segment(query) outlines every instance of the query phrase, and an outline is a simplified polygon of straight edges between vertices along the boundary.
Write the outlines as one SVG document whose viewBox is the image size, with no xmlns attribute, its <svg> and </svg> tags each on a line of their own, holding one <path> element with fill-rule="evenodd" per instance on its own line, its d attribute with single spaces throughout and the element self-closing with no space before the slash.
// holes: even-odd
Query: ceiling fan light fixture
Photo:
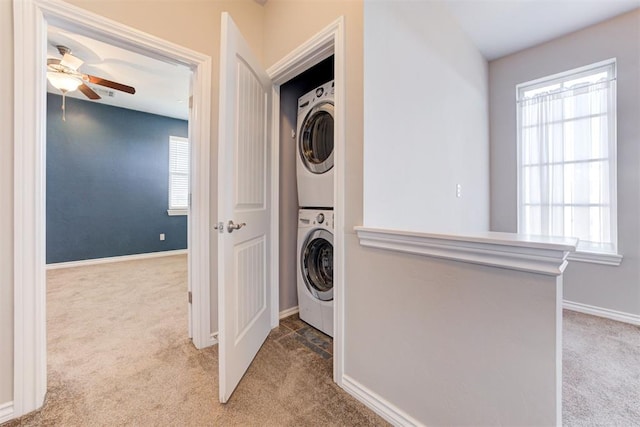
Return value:
<svg viewBox="0 0 640 427">
<path fill-rule="evenodd" d="M 59 72 L 47 72 L 47 78 L 52 85 L 57 89 L 64 93 L 73 91 L 77 89 L 83 83 L 82 80 L 75 76 Z"/>
</svg>

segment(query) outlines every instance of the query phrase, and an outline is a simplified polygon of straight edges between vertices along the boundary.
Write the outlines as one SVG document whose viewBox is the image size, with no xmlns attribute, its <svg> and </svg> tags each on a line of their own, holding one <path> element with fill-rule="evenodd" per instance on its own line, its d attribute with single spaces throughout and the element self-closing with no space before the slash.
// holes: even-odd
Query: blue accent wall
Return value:
<svg viewBox="0 0 640 427">
<path fill-rule="evenodd" d="M 66 121 L 62 121 L 62 96 L 47 94 L 47 172 L 46 222 L 47 230 L 46 255 L 47 263 L 62 262 L 182 249 L 187 248 L 187 216 L 168 216 L 169 136 L 188 137 L 187 121 L 103 105 L 93 102 L 66 98 Z M 160 241 L 159 233 L 165 233 L 166 241 Z"/>
</svg>

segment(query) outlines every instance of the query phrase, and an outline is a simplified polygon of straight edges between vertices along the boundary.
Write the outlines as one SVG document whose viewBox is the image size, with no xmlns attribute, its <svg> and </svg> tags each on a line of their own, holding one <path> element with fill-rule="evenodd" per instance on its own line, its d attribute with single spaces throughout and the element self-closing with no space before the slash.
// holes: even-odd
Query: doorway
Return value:
<svg viewBox="0 0 640 427">
<path fill-rule="evenodd" d="M 332 176 L 327 180 L 324 174 L 333 172 L 333 163 L 322 171 L 315 170 L 310 174 L 308 164 L 315 167 L 333 159 L 334 138 L 332 90 L 331 85 L 334 80 L 334 54 L 293 78 L 280 86 L 280 138 L 279 142 L 280 158 L 280 251 L 279 255 L 280 281 L 280 313 L 289 314 L 292 308 L 297 307 L 298 315 L 283 321 L 304 337 L 314 337 L 307 346 L 322 355 L 332 346 L 333 326 L 333 238 L 334 210 Z M 299 173 L 306 179 L 302 184 L 298 178 Z M 325 111 L 322 101 L 332 108 Z M 306 323 L 299 325 L 298 318 Z M 311 128 L 305 131 L 306 123 Z M 320 192 L 330 195 L 330 199 Z M 331 132 L 330 136 L 322 133 Z"/>
<path fill-rule="evenodd" d="M 187 246 L 188 196 L 188 106 L 191 72 L 188 68 L 162 62 L 49 25 L 47 62 L 53 70 L 47 80 L 46 187 L 47 337 L 48 390 L 55 390 L 57 383 L 86 378 L 77 386 L 95 390 L 115 371 L 123 372 L 140 360 L 143 352 L 163 352 L 163 345 L 186 344 L 191 336 L 188 308 L 188 250 Z M 75 90 L 64 93 L 53 86 L 56 77 L 76 81 L 74 71 L 91 76 L 88 80 L 106 83 L 102 85 L 89 82 Z M 119 91 L 120 87 L 133 89 L 135 94 Z"/>
<path fill-rule="evenodd" d="M 163 61 L 182 65 L 191 69 L 193 73 L 191 85 L 193 107 L 190 119 L 189 135 L 192 161 L 191 205 L 188 235 L 190 284 L 192 293 L 191 318 L 194 345 L 200 349 L 213 343 L 210 329 L 209 232 L 209 134 L 211 57 L 172 44 L 64 3 L 42 0 L 37 2 L 14 1 L 15 31 L 14 35 L 15 51 L 23 53 L 15 57 L 15 68 L 21 72 L 15 74 L 15 161 L 24 167 L 15 169 L 15 234 L 20 237 L 14 252 L 15 262 L 14 357 L 14 414 L 21 415 L 42 406 L 47 388 L 45 299 L 46 290 L 45 253 L 45 150 L 46 98 L 45 83 L 47 27 L 51 25 Z"/>
<path fill-rule="evenodd" d="M 326 73 L 326 68 L 332 69 L 335 89 L 334 101 L 335 105 L 334 116 L 334 171 L 333 269 L 333 381 L 342 387 L 344 353 L 343 310 L 345 276 L 344 271 L 345 241 L 344 228 L 346 142 L 345 127 L 346 120 L 345 101 L 346 82 L 345 63 L 344 17 L 340 17 L 271 67 L 267 71 L 273 82 L 273 101 L 275 110 L 280 111 L 282 103 L 282 86 L 317 66 L 324 70 L 320 74 Z M 288 205 L 289 218 L 291 221 L 292 204 L 291 200 L 283 205 L 278 204 L 285 184 L 279 182 L 285 177 L 276 175 L 274 185 L 278 189 L 274 206 L 278 206 L 278 212 L 273 213 L 278 216 L 280 221 L 276 221 L 274 235 L 282 237 L 287 235 L 277 233 L 284 227 L 290 227 L 291 223 L 280 223 L 286 214 L 281 214 L 279 209 Z M 274 124 L 275 131 L 273 140 L 276 141 L 274 152 L 275 171 L 281 169 L 280 141 L 284 141 L 291 135 L 281 135 L 280 118 Z M 280 256 L 291 256 L 292 249 L 290 240 L 288 248 L 286 243 Z M 279 252 L 282 242 L 277 239 L 276 248 Z M 292 271 L 290 267 L 283 277 L 290 276 Z M 280 263 L 275 270 L 280 278 Z"/>
</svg>

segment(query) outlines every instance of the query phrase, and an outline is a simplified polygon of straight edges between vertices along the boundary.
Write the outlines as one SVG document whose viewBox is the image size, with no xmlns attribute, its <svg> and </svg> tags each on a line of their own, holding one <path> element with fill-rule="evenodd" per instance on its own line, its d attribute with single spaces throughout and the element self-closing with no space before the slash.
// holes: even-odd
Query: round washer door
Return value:
<svg viewBox="0 0 640 427">
<path fill-rule="evenodd" d="M 324 229 L 316 229 L 308 234 L 302 246 L 301 251 L 300 259 L 302 275 L 306 286 L 310 293 L 316 298 L 322 301 L 331 301 L 333 298 L 333 234 Z"/>
<path fill-rule="evenodd" d="M 317 174 L 321 174 L 330 170 L 334 165 L 334 103 L 327 101 L 315 105 L 307 114 L 300 129 L 299 142 L 299 154 L 306 168 L 311 172 Z"/>
</svg>

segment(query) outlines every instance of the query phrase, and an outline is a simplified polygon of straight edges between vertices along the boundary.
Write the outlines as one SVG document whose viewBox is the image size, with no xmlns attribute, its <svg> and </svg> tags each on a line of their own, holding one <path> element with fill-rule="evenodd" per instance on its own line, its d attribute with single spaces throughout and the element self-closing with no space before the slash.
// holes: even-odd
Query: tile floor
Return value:
<svg viewBox="0 0 640 427">
<path fill-rule="evenodd" d="M 285 336 L 290 336 L 320 356 L 324 359 L 331 359 L 333 355 L 333 342 L 332 338 L 309 325 L 300 319 L 298 313 L 280 320 L 280 326 L 271 332 L 271 339 L 279 340 Z"/>
</svg>

